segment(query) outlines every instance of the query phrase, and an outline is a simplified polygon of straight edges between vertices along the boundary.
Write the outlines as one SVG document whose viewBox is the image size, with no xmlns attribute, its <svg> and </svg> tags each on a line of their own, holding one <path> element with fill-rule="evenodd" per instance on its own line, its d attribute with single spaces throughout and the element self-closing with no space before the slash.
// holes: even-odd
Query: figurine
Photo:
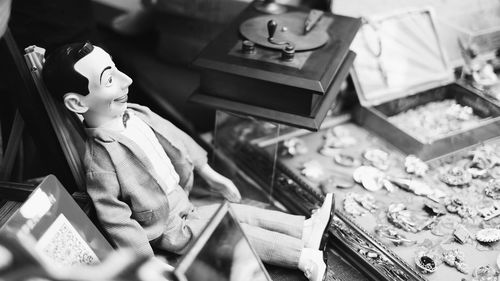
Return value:
<svg viewBox="0 0 500 281">
<path fill-rule="evenodd" d="M 201 232 L 219 205 L 194 207 L 187 197 L 193 182 L 193 170 L 206 180 L 212 190 L 234 203 L 240 200 L 240 193 L 232 181 L 213 170 L 207 163 L 206 153 L 193 139 L 169 122 L 143 106 L 128 103 L 128 88 L 133 80 L 116 68 L 109 54 L 102 49 L 89 43 L 77 43 L 64 46 L 55 51 L 47 58 L 42 74 L 48 89 L 56 99 L 62 101 L 67 109 L 83 116 L 87 136 L 85 160 L 87 190 L 95 206 L 98 218 L 104 228 L 119 247 L 132 247 L 137 253 L 153 256 L 153 247 L 177 253 L 184 253 L 189 243 Z M 309 218 L 232 203 L 232 207 L 257 253 L 264 262 L 276 265 L 297 268 L 303 271 L 309 280 L 321 281 L 327 271 L 323 253 L 320 249 L 326 241 L 329 226 L 333 215 L 333 194 L 326 194 L 324 204 Z"/>
</svg>

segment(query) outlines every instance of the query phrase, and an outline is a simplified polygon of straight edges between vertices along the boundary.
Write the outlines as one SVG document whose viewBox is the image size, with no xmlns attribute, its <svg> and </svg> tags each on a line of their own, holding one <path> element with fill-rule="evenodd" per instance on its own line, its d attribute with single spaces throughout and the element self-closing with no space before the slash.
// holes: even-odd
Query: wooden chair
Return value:
<svg viewBox="0 0 500 281">
<path fill-rule="evenodd" d="M 15 157 L 23 131 L 25 127 L 33 138 L 39 152 L 52 173 L 58 177 L 70 193 L 85 190 L 85 180 L 82 159 L 84 148 L 84 135 L 83 128 L 78 118 L 66 110 L 62 104 L 55 102 L 46 89 L 40 75 L 43 64 L 43 49 L 32 46 L 26 48 L 24 57 L 20 54 L 19 48 L 8 29 L 3 38 L 3 47 L 9 55 L 2 63 L 5 63 L 4 67 L 16 70 L 14 77 L 15 81 L 9 82 L 16 85 L 12 89 L 18 111 L 14 120 L 1 169 L 0 179 L 7 180 L 15 162 Z"/>
</svg>

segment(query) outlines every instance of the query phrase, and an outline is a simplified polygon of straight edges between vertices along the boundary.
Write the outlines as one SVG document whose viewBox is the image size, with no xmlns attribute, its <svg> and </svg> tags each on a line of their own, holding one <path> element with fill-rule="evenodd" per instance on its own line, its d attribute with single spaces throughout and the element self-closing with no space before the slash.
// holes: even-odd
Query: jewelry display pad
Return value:
<svg viewBox="0 0 500 281">
<path fill-rule="evenodd" d="M 363 267 L 367 273 L 378 279 L 387 280 L 460 280 L 465 277 L 469 281 L 480 266 L 489 266 L 495 269 L 500 242 L 482 243 L 475 240 L 475 233 L 484 228 L 494 228 L 500 221 L 500 216 L 487 221 L 478 215 L 471 218 L 463 218 L 456 214 L 449 212 L 435 220 L 434 230 L 424 230 L 414 234 L 397 227 L 389 222 L 386 215 L 389 205 L 393 203 L 402 203 L 407 209 L 420 217 L 430 218 L 424 207 L 425 202 L 434 202 L 426 197 L 417 195 L 399 188 L 395 192 L 390 192 L 383 188 L 377 191 L 368 191 L 359 184 L 354 184 L 353 188 L 321 187 L 321 183 L 329 177 L 335 177 L 346 180 L 351 178 L 356 167 L 346 167 L 336 164 L 332 157 L 322 155 L 319 151 L 323 145 L 329 127 L 315 133 L 306 133 L 296 137 L 306 149 L 300 149 L 303 154 L 289 155 L 281 154 L 283 142 L 279 143 L 277 156 L 271 155 L 277 150 L 272 146 L 261 146 L 258 142 L 252 141 L 251 124 L 240 124 L 232 129 L 232 133 L 238 133 L 238 128 L 246 128 L 247 140 L 232 147 L 239 147 L 231 152 L 238 163 L 242 167 L 258 182 L 262 184 L 274 173 L 274 196 L 293 212 L 306 214 L 319 205 L 325 192 L 334 192 L 339 212 L 335 219 L 335 226 L 330 230 L 334 236 L 332 246 L 340 248 L 347 258 Z M 426 183 L 433 189 L 439 190 L 450 196 L 456 196 L 475 210 L 493 205 L 494 200 L 486 196 L 484 192 L 490 178 L 472 180 L 469 186 L 459 187 L 448 186 L 439 179 L 441 173 L 452 167 L 465 165 L 471 159 L 468 155 L 474 148 L 470 148 L 427 163 L 430 167 L 428 173 L 420 180 Z M 338 150 L 366 164 L 362 154 L 369 149 L 380 149 L 389 153 L 388 170 L 384 172 L 392 177 L 412 177 L 404 171 L 404 161 L 405 155 L 382 138 L 351 122 L 347 122 L 337 126 L 342 128 L 358 141 L 354 145 Z M 344 208 L 344 201 L 348 193 L 371 194 L 379 207 L 375 212 L 360 216 L 349 215 Z M 450 267 L 443 262 L 442 253 L 456 248 L 464 254 L 464 261 L 469 269 L 467 274 L 461 273 L 454 267 Z M 378 225 L 394 227 L 397 233 L 409 241 L 398 246 L 376 234 L 374 229 Z M 429 255 L 433 257 L 437 266 L 435 272 L 425 275 L 416 265 L 416 255 Z M 301 173 L 304 163 L 309 163 L 317 160 L 324 173 L 311 180 Z M 453 231 L 463 225 L 470 235 L 470 239 L 462 245 L 454 238 Z M 500 149 L 499 140 L 493 140 L 485 144 L 479 144 L 476 148 L 490 147 L 495 151 Z M 266 170 L 262 162 L 276 160 L 274 171 Z M 491 174 L 499 175 L 500 167 L 496 166 L 491 170 Z"/>
</svg>

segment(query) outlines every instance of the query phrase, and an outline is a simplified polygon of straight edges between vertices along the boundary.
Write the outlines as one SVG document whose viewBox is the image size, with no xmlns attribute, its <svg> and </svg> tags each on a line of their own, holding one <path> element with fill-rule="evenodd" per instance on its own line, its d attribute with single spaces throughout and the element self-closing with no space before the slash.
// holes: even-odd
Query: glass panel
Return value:
<svg viewBox="0 0 500 281">
<path fill-rule="evenodd" d="M 213 134 L 212 143 L 215 152 L 211 158 L 211 164 L 213 168 L 227 176 L 236 184 L 242 194 L 243 199 L 243 203 L 250 203 L 255 205 L 256 201 L 274 205 L 274 180 L 279 144 L 279 138 L 283 125 L 225 112 L 221 111 L 217 111 L 215 128 Z M 261 153 L 260 148 L 265 147 L 265 153 Z"/>
<path fill-rule="evenodd" d="M 223 205 L 215 215 L 210 223 L 176 269 L 176 273 L 180 280 L 215 281 L 233 281 L 251 280 L 266 281 L 270 280 L 267 272 L 245 236 L 234 216 L 229 210 L 227 205 Z"/>
</svg>

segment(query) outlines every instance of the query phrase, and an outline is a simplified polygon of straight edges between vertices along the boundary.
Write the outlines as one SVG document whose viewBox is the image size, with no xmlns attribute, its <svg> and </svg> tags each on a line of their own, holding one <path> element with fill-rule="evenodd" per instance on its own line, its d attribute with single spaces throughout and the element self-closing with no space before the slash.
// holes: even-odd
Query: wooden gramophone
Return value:
<svg viewBox="0 0 500 281">
<path fill-rule="evenodd" d="M 201 72 L 201 83 L 199 88 L 191 97 L 192 101 L 222 110 L 258 117 L 263 119 L 310 129 L 317 130 L 336 97 L 354 59 L 355 54 L 348 49 L 361 23 L 359 19 L 336 15 L 318 10 L 309 10 L 260 1 L 251 5 L 212 42 L 207 46 L 193 63 Z"/>
</svg>

